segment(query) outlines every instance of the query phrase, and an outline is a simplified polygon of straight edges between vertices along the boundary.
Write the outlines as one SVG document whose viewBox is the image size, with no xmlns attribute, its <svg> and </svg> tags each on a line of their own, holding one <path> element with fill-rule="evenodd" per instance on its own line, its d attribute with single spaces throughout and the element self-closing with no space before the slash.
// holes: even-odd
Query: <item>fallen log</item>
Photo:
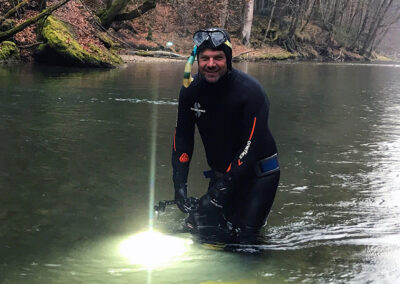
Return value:
<svg viewBox="0 0 400 284">
<path fill-rule="evenodd" d="M 130 52 L 131 54 L 140 56 L 149 57 L 157 57 L 174 58 L 185 58 L 185 57 L 179 54 L 171 52 L 163 51 L 151 51 L 137 50 L 139 51 L 134 51 Z"/>
</svg>

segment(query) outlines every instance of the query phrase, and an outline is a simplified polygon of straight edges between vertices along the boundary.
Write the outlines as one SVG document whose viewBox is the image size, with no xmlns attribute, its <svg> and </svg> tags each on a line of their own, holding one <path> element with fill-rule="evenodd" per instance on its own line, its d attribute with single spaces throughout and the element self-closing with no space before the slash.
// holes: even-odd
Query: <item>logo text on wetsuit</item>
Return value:
<svg viewBox="0 0 400 284">
<path fill-rule="evenodd" d="M 207 111 L 203 109 L 200 109 L 201 107 L 200 103 L 196 102 L 195 102 L 193 107 L 191 107 L 191 110 L 195 111 L 195 115 L 198 119 L 201 115 L 201 113 L 205 113 Z"/>
<path fill-rule="evenodd" d="M 251 143 L 250 139 L 247 143 L 247 144 L 243 152 L 240 154 L 239 159 L 241 159 L 247 154 L 251 144 Z"/>
</svg>

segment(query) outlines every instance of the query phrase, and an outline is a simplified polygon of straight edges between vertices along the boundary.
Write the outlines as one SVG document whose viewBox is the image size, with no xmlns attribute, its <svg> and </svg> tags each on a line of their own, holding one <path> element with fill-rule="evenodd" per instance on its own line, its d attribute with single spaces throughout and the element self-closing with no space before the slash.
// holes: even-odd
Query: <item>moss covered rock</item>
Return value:
<svg viewBox="0 0 400 284">
<path fill-rule="evenodd" d="M 50 15 L 43 24 L 41 36 L 45 42 L 38 47 L 36 55 L 38 61 L 47 63 L 70 66 L 93 67 L 101 67 L 110 68 L 115 67 L 123 63 L 122 59 L 114 53 L 104 48 L 92 45 L 85 49 L 75 40 L 72 33 L 65 24 L 54 17 Z"/>
<path fill-rule="evenodd" d="M 280 60 L 295 59 L 296 57 L 297 56 L 293 53 L 286 51 L 282 50 L 281 52 L 270 54 L 269 53 L 261 54 L 255 57 L 255 60 Z"/>
<path fill-rule="evenodd" d="M 20 56 L 20 53 L 18 48 L 14 42 L 8 41 L 4 41 L 0 43 L 0 63 L 5 63 L 11 61 L 19 60 Z"/>
</svg>

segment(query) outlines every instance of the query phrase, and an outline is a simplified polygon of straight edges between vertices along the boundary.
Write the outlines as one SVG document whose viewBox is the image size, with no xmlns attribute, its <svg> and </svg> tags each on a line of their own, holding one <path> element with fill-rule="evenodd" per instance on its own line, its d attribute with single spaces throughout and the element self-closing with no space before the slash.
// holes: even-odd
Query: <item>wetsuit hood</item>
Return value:
<svg viewBox="0 0 400 284">
<path fill-rule="evenodd" d="M 228 46 L 226 44 L 222 44 L 217 47 L 212 46 L 212 45 L 209 41 L 205 41 L 204 43 L 197 48 L 197 60 L 199 63 L 199 54 L 203 51 L 207 49 L 215 50 L 219 50 L 224 52 L 226 58 L 227 64 L 227 68 L 228 70 L 232 70 L 232 49 Z"/>
</svg>

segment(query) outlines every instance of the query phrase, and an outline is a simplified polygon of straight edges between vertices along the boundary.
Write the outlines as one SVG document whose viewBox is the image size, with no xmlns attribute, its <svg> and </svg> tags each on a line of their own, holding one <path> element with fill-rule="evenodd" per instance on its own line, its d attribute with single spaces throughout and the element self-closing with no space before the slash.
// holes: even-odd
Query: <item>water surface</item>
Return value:
<svg viewBox="0 0 400 284">
<path fill-rule="evenodd" d="M 277 141 L 282 171 L 280 187 L 267 225 L 263 231 L 264 241 L 256 253 L 245 247 L 239 252 L 218 251 L 194 241 L 186 253 L 159 267 L 148 268 L 132 263 L 120 254 L 119 244 L 131 235 L 147 228 L 149 221 L 149 202 L 173 198 L 170 156 L 183 63 L 138 63 L 116 70 L 95 70 L 42 67 L 0 68 L 0 283 L 200 283 L 208 281 L 235 281 L 242 283 L 392 283 L 400 278 L 400 225 L 398 219 L 400 212 L 400 118 L 400 66 L 358 64 L 240 64 L 235 66 L 256 77 L 266 89 L 271 103 L 270 127 Z M 201 142 L 198 137 L 190 174 L 189 192 L 197 197 L 205 191 L 207 183 L 201 175 L 207 167 Z M 185 217 L 175 208 L 169 208 L 157 225 L 163 230 L 170 231 Z M 188 234 L 174 234 L 185 241 L 191 238 Z"/>
</svg>

